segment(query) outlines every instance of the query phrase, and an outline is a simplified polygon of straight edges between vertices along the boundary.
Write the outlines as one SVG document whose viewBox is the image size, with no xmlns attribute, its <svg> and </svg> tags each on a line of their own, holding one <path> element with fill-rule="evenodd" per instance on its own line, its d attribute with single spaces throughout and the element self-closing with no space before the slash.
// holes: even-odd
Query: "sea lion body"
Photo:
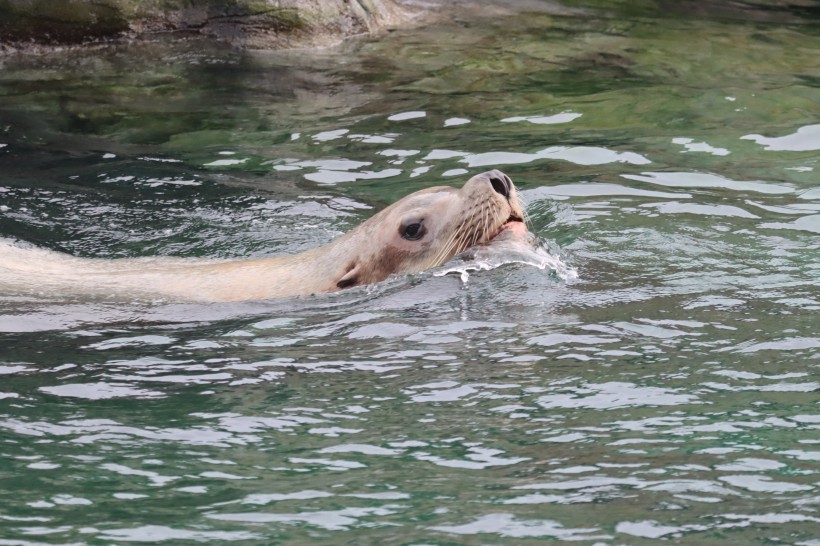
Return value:
<svg viewBox="0 0 820 546">
<path fill-rule="evenodd" d="M 80 258 L 42 249 L 26 249 L 0 243 L 0 293 L 13 289 L 47 295 L 76 292 L 110 295 L 119 294 L 169 298 L 187 301 L 220 301 L 261 300 L 279 297 L 314 294 L 378 282 L 395 273 L 415 273 L 444 263 L 470 246 L 487 242 L 509 225 L 523 223 L 523 214 L 513 182 L 500 171 L 495 170 L 472 177 L 460 188 L 441 186 L 415 192 L 387 207 L 346 234 L 327 244 L 298 254 L 246 260 L 214 261 L 178 258 L 140 258 L 111 260 Z"/>
</svg>

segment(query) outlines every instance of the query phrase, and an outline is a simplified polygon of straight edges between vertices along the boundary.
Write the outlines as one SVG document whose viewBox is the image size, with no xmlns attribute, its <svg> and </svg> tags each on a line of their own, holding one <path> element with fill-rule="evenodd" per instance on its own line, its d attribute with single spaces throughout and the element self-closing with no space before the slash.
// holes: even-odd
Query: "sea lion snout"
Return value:
<svg viewBox="0 0 820 546">
<path fill-rule="evenodd" d="M 477 192 L 479 196 L 490 194 L 489 200 L 498 200 L 498 196 L 501 196 L 505 205 L 510 211 L 508 218 L 510 220 L 523 221 L 524 217 L 521 207 L 517 189 L 511 178 L 501 171 L 495 169 L 476 175 L 465 184 L 465 190 L 472 192 Z"/>
<path fill-rule="evenodd" d="M 489 180 L 495 192 L 503 196 L 507 199 L 509 199 L 513 188 L 513 184 L 510 178 L 502 172 L 498 170 L 492 170 L 485 173 Z"/>
</svg>

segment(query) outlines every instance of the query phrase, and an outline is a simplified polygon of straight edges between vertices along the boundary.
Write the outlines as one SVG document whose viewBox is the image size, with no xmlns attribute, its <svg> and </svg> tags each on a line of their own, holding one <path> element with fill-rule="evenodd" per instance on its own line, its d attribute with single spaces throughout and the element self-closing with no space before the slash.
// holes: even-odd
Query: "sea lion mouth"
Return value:
<svg viewBox="0 0 820 546">
<path fill-rule="evenodd" d="M 521 217 L 514 213 L 512 213 L 508 218 L 502 225 L 502 228 L 513 226 L 517 224 L 525 225 L 525 220 Z"/>
<path fill-rule="evenodd" d="M 505 222 L 499 227 L 497 231 L 490 239 L 491 240 L 507 230 L 514 231 L 522 230 L 526 232 L 526 225 L 524 219 L 519 216 L 515 214 L 511 214 Z"/>
</svg>

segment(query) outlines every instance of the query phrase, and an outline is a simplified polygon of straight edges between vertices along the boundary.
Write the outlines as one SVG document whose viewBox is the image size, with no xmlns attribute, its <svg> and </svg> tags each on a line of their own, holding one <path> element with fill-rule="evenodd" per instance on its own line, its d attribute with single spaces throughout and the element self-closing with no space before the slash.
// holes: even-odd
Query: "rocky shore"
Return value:
<svg viewBox="0 0 820 546">
<path fill-rule="evenodd" d="M 421 10 L 405 0 L 0 0 L 0 51 L 22 51 L 59 46 L 104 43 L 118 40 L 137 39 L 166 34 L 177 36 L 207 36 L 239 47 L 261 49 L 329 46 L 353 35 L 378 33 L 407 21 Z"/>
</svg>

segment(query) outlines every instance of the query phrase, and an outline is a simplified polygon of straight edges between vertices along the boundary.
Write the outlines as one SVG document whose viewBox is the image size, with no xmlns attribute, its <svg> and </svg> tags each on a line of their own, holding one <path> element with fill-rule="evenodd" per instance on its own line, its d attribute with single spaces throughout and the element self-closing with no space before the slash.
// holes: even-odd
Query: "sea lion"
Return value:
<svg viewBox="0 0 820 546">
<path fill-rule="evenodd" d="M 503 231 L 524 229 L 524 217 L 516 188 L 508 176 L 496 169 L 472 177 L 460 188 L 438 186 L 415 192 L 387 207 L 346 234 L 325 245 L 294 255 L 218 262 L 183 258 L 138 258 L 109 260 L 73 257 L 57 252 L 38 249 L 24 249 L 0 243 L 0 293 L 9 287 L 28 287 L 28 292 L 50 295 L 78 291 L 103 295 L 144 295 L 192 301 L 225 301 L 256 300 L 321 293 L 380 281 L 395 273 L 413 273 L 441 265 L 471 246 L 487 242 Z"/>
</svg>

